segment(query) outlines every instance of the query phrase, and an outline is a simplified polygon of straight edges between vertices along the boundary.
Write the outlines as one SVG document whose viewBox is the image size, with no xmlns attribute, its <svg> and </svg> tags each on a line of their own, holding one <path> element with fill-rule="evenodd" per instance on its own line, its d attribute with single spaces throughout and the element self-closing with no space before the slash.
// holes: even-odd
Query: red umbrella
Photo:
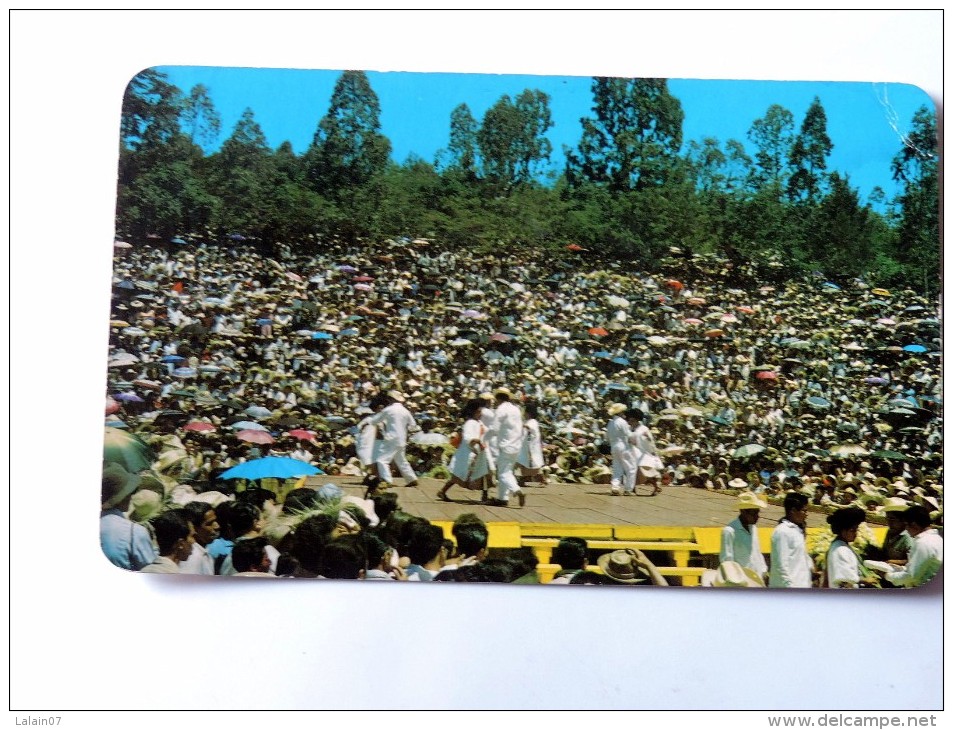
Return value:
<svg viewBox="0 0 953 730">
<path fill-rule="evenodd" d="M 756 379 L 767 380 L 778 380 L 778 374 L 774 371 L 760 371 L 756 373 Z"/>
<path fill-rule="evenodd" d="M 723 335 L 724 331 L 720 329 L 713 329 L 705 332 L 704 335 L 707 337 L 719 337 Z"/>
<path fill-rule="evenodd" d="M 588 330 L 588 334 L 595 336 L 606 336 L 610 333 L 607 330 L 601 327 L 593 327 Z"/>
<path fill-rule="evenodd" d="M 192 421 L 184 426 L 182 430 L 200 432 L 206 432 L 215 431 L 216 427 L 210 423 L 199 421 Z"/>
<path fill-rule="evenodd" d="M 305 429 L 295 429 L 288 432 L 289 436 L 305 441 L 309 441 L 314 439 L 317 434 Z"/>
<path fill-rule="evenodd" d="M 108 415 L 115 413 L 121 408 L 121 404 L 111 397 L 107 395 L 105 405 L 105 414 Z"/>
<path fill-rule="evenodd" d="M 366 275 L 363 275 L 352 278 L 354 282 L 365 283 L 374 281 L 374 278 Z"/>
<path fill-rule="evenodd" d="M 266 431 L 261 431 L 248 429 L 237 432 L 237 438 L 247 442 L 259 444 L 269 444 L 274 443 L 274 440 L 270 434 Z"/>
<path fill-rule="evenodd" d="M 743 305 L 741 306 L 736 306 L 735 309 L 740 312 L 747 314 L 753 314 L 755 310 L 748 306 Z"/>
<path fill-rule="evenodd" d="M 566 246 L 567 250 L 575 252 L 587 250 L 582 247 L 576 244 L 570 244 Z"/>
<path fill-rule="evenodd" d="M 676 291 L 680 291 L 684 288 L 684 284 L 678 280 L 670 279 L 665 282 L 666 285 Z"/>
</svg>

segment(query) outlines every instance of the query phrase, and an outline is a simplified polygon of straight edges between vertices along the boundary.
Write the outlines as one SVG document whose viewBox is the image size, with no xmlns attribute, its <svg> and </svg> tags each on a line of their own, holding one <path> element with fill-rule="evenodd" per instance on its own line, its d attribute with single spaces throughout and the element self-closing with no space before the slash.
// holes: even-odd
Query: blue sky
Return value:
<svg viewBox="0 0 953 730">
<path fill-rule="evenodd" d="M 859 189 L 863 202 L 875 186 L 881 186 L 891 198 L 898 190 L 890 175 L 890 161 L 901 147 L 899 132 L 907 131 L 914 112 L 922 105 L 934 106 L 927 93 L 912 85 L 853 82 L 741 81 L 670 79 L 669 89 L 681 102 L 685 113 L 683 152 L 688 142 L 710 136 L 720 140 L 737 139 L 753 150 L 745 135 L 755 119 L 762 117 L 771 104 L 779 104 L 792 112 L 797 130 L 813 97 L 818 96 L 827 115 L 828 133 L 834 145 L 827 169 L 848 174 L 853 187 Z M 561 170 L 563 145 L 575 146 L 581 134 L 580 118 L 591 114 L 590 77 L 388 72 L 368 72 L 370 83 L 380 100 L 382 129 L 392 143 L 392 159 L 401 163 L 412 153 L 430 162 L 448 142 L 450 113 L 455 106 L 465 101 L 478 121 L 486 110 L 505 93 L 512 98 L 528 87 L 548 92 L 554 125 L 547 134 L 553 144 L 552 169 Z M 289 140 L 298 154 L 310 145 L 319 119 L 326 113 L 334 85 L 341 71 L 285 69 L 165 66 L 159 67 L 185 94 L 197 83 L 205 84 L 223 121 L 219 144 L 228 137 L 246 106 L 251 108 L 272 149 Z"/>
</svg>

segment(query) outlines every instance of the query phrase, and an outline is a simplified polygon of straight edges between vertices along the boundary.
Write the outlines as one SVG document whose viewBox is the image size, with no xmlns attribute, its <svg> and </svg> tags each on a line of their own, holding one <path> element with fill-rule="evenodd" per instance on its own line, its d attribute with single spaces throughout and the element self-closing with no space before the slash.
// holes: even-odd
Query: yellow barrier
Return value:
<svg viewBox="0 0 953 730">
<path fill-rule="evenodd" d="M 681 577 L 683 586 L 698 586 L 701 578 L 706 569 L 698 567 L 687 567 L 683 568 L 671 566 L 657 568 L 662 576 Z M 558 564 L 546 563 L 541 563 L 536 566 L 536 570 L 542 584 L 549 584 L 557 572 L 561 569 Z M 592 572 L 602 574 L 603 572 L 598 565 L 592 565 L 586 568 Z"/>
</svg>

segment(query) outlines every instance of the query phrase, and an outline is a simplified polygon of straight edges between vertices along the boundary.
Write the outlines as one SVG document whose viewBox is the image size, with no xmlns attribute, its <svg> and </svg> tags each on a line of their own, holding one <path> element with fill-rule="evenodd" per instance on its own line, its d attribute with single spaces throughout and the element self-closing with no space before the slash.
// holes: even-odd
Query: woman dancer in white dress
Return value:
<svg viewBox="0 0 953 730">
<path fill-rule="evenodd" d="M 521 486 L 528 481 L 538 481 L 544 486 L 547 482 L 546 476 L 541 472 L 544 462 L 541 432 L 538 420 L 538 405 L 533 401 L 527 401 L 524 406 L 524 436 L 522 446 L 517 458 L 517 464 L 520 468 L 521 473 L 519 479 Z"/>
<path fill-rule="evenodd" d="M 438 500 L 451 501 L 447 495 L 450 488 L 456 484 L 468 489 L 482 489 L 484 501 L 488 497 L 483 478 L 489 473 L 489 465 L 485 440 L 486 429 L 480 420 L 480 414 L 484 405 L 483 400 L 473 399 L 465 404 L 461 414 L 464 421 L 459 444 L 449 464 L 451 475 L 449 479 L 437 494 Z"/>
</svg>

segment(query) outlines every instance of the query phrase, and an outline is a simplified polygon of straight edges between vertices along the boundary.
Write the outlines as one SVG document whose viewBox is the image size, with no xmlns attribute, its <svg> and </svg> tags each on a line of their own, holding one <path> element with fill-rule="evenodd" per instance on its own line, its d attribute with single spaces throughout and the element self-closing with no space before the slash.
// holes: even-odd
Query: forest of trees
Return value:
<svg viewBox="0 0 953 730">
<path fill-rule="evenodd" d="M 187 235 L 218 242 L 238 234 L 268 249 L 277 242 L 304 248 L 334 238 L 355 241 L 400 236 L 436 238 L 443 245 L 489 250 L 505 247 L 555 251 L 573 243 L 598 255 L 638 261 L 645 270 L 670 246 L 752 262 L 779 278 L 819 270 L 833 280 L 863 277 L 872 285 L 908 287 L 932 296 L 939 290 L 940 257 L 937 130 L 934 112 L 921 106 L 890 168 L 901 192 L 891 201 L 878 188 L 871 197 L 883 203 L 881 213 L 864 203 L 846 175 L 827 168 L 832 143 L 821 101 L 816 97 L 800 122 L 784 107 L 772 104 L 747 130 L 748 147 L 737 139 L 683 140 L 683 108 L 664 79 L 593 78 L 591 115 L 583 119 L 578 145 L 564 149 L 566 164 L 558 176 L 543 176 L 553 151 L 545 132 L 552 127 L 548 94 L 528 88 L 514 98 L 504 95 L 478 121 L 464 102 L 449 117 L 449 145 L 432 161 L 412 157 L 398 165 L 390 159 L 391 144 L 381 131 L 379 101 L 363 71 L 343 71 L 308 149 L 299 156 L 287 141 L 272 150 L 249 108 L 215 153 L 205 154 L 222 133 L 220 120 L 205 86 L 197 85 L 186 94 L 151 68 L 134 77 L 123 100 L 117 210 L 117 236 L 134 239 Z"/>
</svg>

